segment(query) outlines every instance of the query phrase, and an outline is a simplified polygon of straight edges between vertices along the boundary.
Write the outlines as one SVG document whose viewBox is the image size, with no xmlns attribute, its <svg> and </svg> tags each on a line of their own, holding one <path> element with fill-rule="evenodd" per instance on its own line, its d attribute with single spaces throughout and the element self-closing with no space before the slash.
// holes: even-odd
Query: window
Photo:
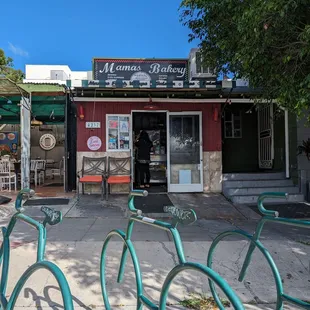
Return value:
<svg viewBox="0 0 310 310">
<path fill-rule="evenodd" d="M 224 122 L 224 126 L 225 138 L 242 138 L 241 121 L 241 112 L 235 113 L 234 111 L 234 113 L 230 111 L 225 111 Z"/>
<path fill-rule="evenodd" d="M 107 120 L 106 124 L 107 132 L 107 151 L 122 151 L 129 150 L 130 146 L 130 127 L 129 129 L 130 116 L 128 115 L 107 115 Z"/>
<path fill-rule="evenodd" d="M 203 59 L 202 56 L 201 52 L 196 52 L 196 73 L 200 74 L 213 74 L 212 70 L 208 67 L 204 67 Z"/>
</svg>

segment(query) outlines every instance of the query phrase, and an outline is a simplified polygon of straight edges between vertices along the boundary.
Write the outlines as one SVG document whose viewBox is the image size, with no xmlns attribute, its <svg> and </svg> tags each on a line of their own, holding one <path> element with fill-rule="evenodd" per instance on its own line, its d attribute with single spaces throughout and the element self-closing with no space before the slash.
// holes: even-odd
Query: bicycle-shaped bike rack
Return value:
<svg viewBox="0 0 310 310">
<path fill-rule="evenodd" d="M 275 281 L 277 292 L 277 297 L 276 310 L 282 310 L 284 301 L 305 309 L 310 309 L 310 303 L 304 301 L 293 297 L 284 293 L 281 277 L 278 269 L 270 253 L 259 240 L 263 228 L 266 222 L 270 222 L 306 228 L 310 228 L 310 221 L 301 220 L 279 217 L 278 211 L 266 210 L 263 205 L 263 200 L 267 198 L 287 198 L 287 193 L 279 193 L 271 192 L 269 193 L 262 193 L 258 199 L 258 207 L 260 211 L 264 216 L 261 218 L 256 227 L 255 233 L 251 235 L 242 230 L 227 231 L 220 234 L 217 237 L 213 242 L 208 253 L 208 267 L 212 269 L 212 264 L 213 254 L 218 243 L 226 237 L 234 235 L 243 236 L 251 242 L 238 279 L 241 283 L 245 278 L 247 269 L 251 261 L 252 255 L 255 249 L 257 247 L 266 259 L 272 271 Z M 218 305 L 222 305 L 221 301 L 217 293 L 213 282 L 209 280 L 210 287 L 212 294 Z"/>
<path fill-rule="evenodd" d="M 134 200 L 135 196 L 147 196 L 147 191 L 138 190 L 130 192 L 128 204 L 129 209 L 132 214 L 129 219 L 126 233 L 120 230 L 112 230 L 107 236 L 104 242 L 101 256 L 100 271 L 102 292 L 106 310 L 112 309 L 109 301 L 105 278 L 106 253 L 110 239 L 114 236 L 118 236 L 124 243 L 123 248 L 117 282 L 122 283 L 128 251 L 132 259 L 136 278 L 137 294 L 137 310 L 142 309 L 143 305 L 150 309 L 156 309 L 161 310 L 166 309 L 166 305 L 169 289 L 172 282 L 177 275 L 186 270 L 192 270 L 200 272 L 206 276 L 210 281 L 218 286 L 226 296 L 234 309 L 244 309 L 240 300 L 230 287 L 226 281 L 210 268 L 199 263 L 187 262 L 185 257 L 181 238 L 177 229 L 178 223 L 186 225 L 196 221 L 196 213 L 192 210 L 184 210 L 174 207 L 165 207 L 165 212 L 171 213 L 173 217 L 173 224 L 141 216 L 142 212 L 134 207 Z M 173 238 L 177 255 L 179 262 L 168 274 L 165 280 L 162 288 L 159 302 L 159 306 L 156 305 L 143 294 L 143 288 L 142 277 L 139 262 L 131 238 L 135 222 L 137 222 L 152 226 L 156 228 L 170 232 Z M 219 299 L 216 299 L 221 310 L 226 308 L 221 304 Z"/>
<path fill-rule="evenodd" d="M 41 269 L 45 269 L 52 273 L 59 285 L 62 296 L 64 307 L 65 310 L 73 310 L 72 298 L 69 286 L 65 277 L 61 270 L 53 263 L 44 259 L 46 240 L 46 224 L 55 225 L 62 221 L 62 215 L 60 211 L 54 211 L 53 209 L 43 206 L 40 210 L 46 215 L 43 224 L 22 213 L 24 210 L 22 203 L 23 198 L 28 197 L 28 198 L 35 194 L 33 190 L 25 189 L 20 191 L 16 199 L 15 207 L 17 211 L 12 217 L 7 227 L 8 228 L 2 227 L 3 240 L 0 252 L 0 264 L 2 261 L 2 273 L 0 285 L 0 304 L 2 310 L 10 310 L 14 308 L 17 299 L 27 279 L 35 272 Z M 10 236 L 18 219 L 19 220 L 26 223 L 38 230 L 37 261 L 25 271 L 15 286 L 9 299 L 6 298 L 6 291 L 9 271 L 10 251 Z"/>
</svg>

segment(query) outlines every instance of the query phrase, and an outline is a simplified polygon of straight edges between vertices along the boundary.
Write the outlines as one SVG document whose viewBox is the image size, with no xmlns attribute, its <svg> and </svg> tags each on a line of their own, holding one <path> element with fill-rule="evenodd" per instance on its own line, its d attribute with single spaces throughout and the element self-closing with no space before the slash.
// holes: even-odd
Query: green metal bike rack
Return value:
<svg viewBox="0 0 310 310">
<path fill-rule="evenodd" d="M 284 293 L 282 281 L 279 271 L 270 253 L 259 240 L 265 223 L 270 222 L 293 226 L 306 228 L 310 228 L 310 221 L 299 220 L 280 217 L 278 211 L 267 210 L 264 208 L 263 203 L 264 199 L 269 198 L 282 198 L 284 199 L 288 197 L 288 193 L 276 192 L 267 192 L 261 194 L 258 199 L 258 207 L 263 216 L 259 221 L 256 227 L 255 233 L 251 235 L 242 230 L 227 231 L 220 234 L 216 237 L 211 246 L 208 255 L 208 260 L 207 264 L 209 268 L 212 268 L 213 255 L 216 247 L 220 241 L 229 236 L 237 235 L 249 240 L 250 244 L 241 270 L 239 276 L 239 281 L 242 282 L 246 275 L 247 268 L 249 267 L 253 253 L 256 247 L 261 252 L 266 259 L 272 271 L 275 281 L 277 292 L 277 297 L 276 310 L 283 310 L 283 302 L 285 301 L 305 309 L 310 309 L 310 303 L 304 301 L 293 297 Z M 213 282 L 209 280 L 209 283 L 212 294 L 217 303 L 222 304 L 217 293 Z"/>
<path fill-rule="evenodd" d="M 41 223 L 22 213 L 24 210 L 22 203 L 24 197 L 30 197 L 34 195 L 34 191 L 29 189 L 22 189 L 16 198 L 15 207 L 17 211 L 12 217 L 7 227 L 8 228 L 2 227 L 3 241 L 0 250 L 0 264 L 2 261 L 2 272 L 0 284 L 0 304 L 2 310 L 9 310 L 14 309 L 16 301 L 24 285 L 29 277 L 38 270 L 45 269 L 52 273 L 59 285 L 65 310 L 73 310 L 72 295 L 67 281 L 64 275 L 57 265 L 44 259 L 46 242 L 46 224 L 54 225 L 62 221 L 62 216 L 60 212 L 47 207 L 42 207 L 41 211 L 46 215 L 45 220 Z M 10 237 L 15 225 L 18 220 L 27 223 L 38 231 L 38 235 L 37 258 L 36 262 L 27 269 L 20 278 L 15 286 L 9 299 L 6 298 L 6 291 L 9 273 L 10 251 Z"/>
<path fill-rule="evenodd" d="M 136 278 L 137 294 L 137 309 L 140 310 L 145 306 L 150 309 L 162 310 L 166 309 L 166 304 L 170 286 L 177 275 L 186 270 L 192 270 L 197 271 L 205 275 L 213 283 L 219 286 L 230 302 L 233 308 L 239 310 L 244 309 L 243 305 L 240 300 L 225 280 L 218 275 L 215 271 L 208 267 L 199 263 L 187 262 L 185 257 L 181 238 L 177 228 L 178 223 L 185 224 L 190 224 L 196 222 L 196 213 L 192 210 L 185 210 L 170 206 L 165 207 L 164 210 L 173 216 L 173 220 L 172 224 L 142 216 L 142 212 L 134 207 L 134 198 L 137 196 L 143 197 L 148 195 L 148 191 L 137 190 L 130 193 L 128 201 L 128 207 L 132 215 L 130 216 L 126 233 L 120 230 L 112 230 L 107 236 L 104 242 L 101 255 L 100 270 L 101 285 L 104 302 L 107 310 L 111 309 L 108 296 L 105 277 L 106 254 L 109 242 L 113 236 L 119 237 L 123 243 L 123 248 L 118 276 L 117 280 L 119 284 L 123 279 L 128 251 L 132 259 Z M 168 273 L 162 288 L 159 303 L 157 306 L 143 294 L 143 289 L 142 276 L 139 261 L 131 239 L 132 234 L 135 222 L 143 223 L 168 232 L 172 235 L 179 263 Z M 225 308 L 220 302 L 218 305 L 221 310 Z"/>
</svg>

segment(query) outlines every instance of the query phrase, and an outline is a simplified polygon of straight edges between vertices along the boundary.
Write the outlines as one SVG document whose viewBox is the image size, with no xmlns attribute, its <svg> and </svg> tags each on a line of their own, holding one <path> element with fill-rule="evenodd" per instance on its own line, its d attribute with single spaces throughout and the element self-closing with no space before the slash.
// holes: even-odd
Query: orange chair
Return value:
<svg viewBox="0 0 310 310">
<path fill-rule="evenodd" d="M 108 200 L 108 196 L 110 189 L 110 185 L 113 184 L 130 184 L 131 182 L 131 157 L 120 158 L 112 157 L 108 157 L 108 175 L 106 183 L 106 200 Z"/>
<path fill-rule="evenodd" d="M 94 158 L 88 157 L 83 157 L 82 164 L 82 169 L 78 174 L 78 188 L 77 186 L 78 200 L 79 198 L 79 186 L 81 182 L 82 186 L 82 193 L 84 196 L 84 188 L 85 184 L 100 184 L 101 186 L 101 196 L 102 200 L 103 200 L 105 184 L 107 175 L 107 157 Z"/>
</svg>

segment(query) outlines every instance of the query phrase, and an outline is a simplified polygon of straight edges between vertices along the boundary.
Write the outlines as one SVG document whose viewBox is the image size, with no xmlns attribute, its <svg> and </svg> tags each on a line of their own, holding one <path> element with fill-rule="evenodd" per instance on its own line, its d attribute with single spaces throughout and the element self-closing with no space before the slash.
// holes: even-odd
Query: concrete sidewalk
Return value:
<svg viewBox="0 0 310 310">
<path fill-rule="evenodd" d="M 61 224 L 48 228 L 48 236 L 46 258 L 56 263 L 64 272 L 70 285 L 76 309 L 104 309 L 101 292 L 99 268 L 102 245 L 106 235 L 112 228 L 126 229 L 127 220 L 124 216 L 124 197 L 120 197 L 107 204 L 97 200 L 91 202 L 86 199 L 94 199 L 87 196 L 78 206 L 73 203 L 66 206 L 54 206 L 66 215 Z M 275 309 L 274 305 L 276 294 L 274 282 L 270 269 L 261 254 L 256 252 L 244 282 L 238 283 L 237 278 L 247 250 L 248 242 L 236 238 L 223 240 L 214 256 L 214 269 L 226 279 L 249 309 Z M 285 292 L 303 299 L 309 299 L 310 283 L 309 258 L 310 250 L 310 238 L 308 230 L 277 225 L 266 226 L 262 240 L 274 258 L 282 276 Z M 140 261 L 145 293 L 151 300 L 158 301 L 162 284 L 167 274 L 177 261 L 175 250 L 170 236 L 165 232 L 137 223 L 133 235 L 134 245 Z M 240 228 L 254 233 L 256 219 L 246 220 L 244 215 L 233 219 L 229 211 L 226 219 L 210 219 L 202 217 L 193 225 L 179 228 L 184 245 L 187 260 L 206 264 L 208 250 L 214 238 L 222 231 Z M 107 265 L 107 283 L 111 305 L 121 309 L 135 309 L 135 280 L 132 263 L 128 260 L 124 281 L 120 286 L 116 281 L 122 244 L 116 239 L 111 242 L 109 246 Z M 59 309 L 62 304 L 60 293 L 54 279 L 47 272 L 43 271 L 32 276 L 27 282 L 17 303 L 17 308 L 30 309 Z M 7 293 L 10 294 L 19 277 L 36 259 L 36 231 L 22 223 L 18 223 L 12 239 L 10 274 Z M 189 298 L 193 292 L 210 294 L 206 278 L 194 272 L 187 272 L 177 277 L 171 288 L 169 302 L 173 305 L 168 309 L 182 309 L 178 301 Z M 26 213 L 39 219 L 42 217 L 39 207 L 27 207 Z M 6 224 L 11 210 L 7 206 L 2 213 L 2 225 Z M 228 203 L 226 212 L 230 208 Z"/>
</svg>

